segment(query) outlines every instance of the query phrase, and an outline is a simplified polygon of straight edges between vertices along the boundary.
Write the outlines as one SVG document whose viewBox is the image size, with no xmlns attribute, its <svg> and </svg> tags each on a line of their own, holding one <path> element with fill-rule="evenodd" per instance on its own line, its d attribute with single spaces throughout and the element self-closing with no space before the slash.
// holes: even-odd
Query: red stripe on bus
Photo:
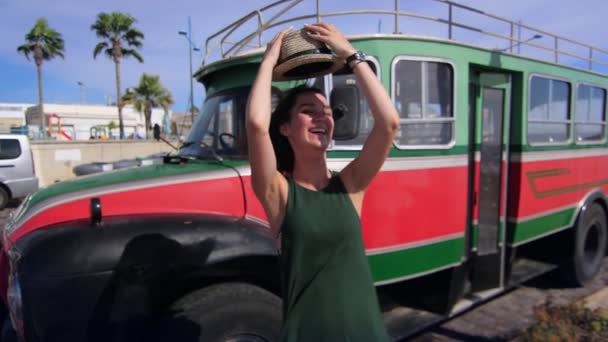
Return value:
<svg viewBox="0 0 608 342">
<path fill-rule="evenodd" d="M 366 192 L 364 200 L 362 214 L 363 236 L 366 248 L 377 248 L 429 239 L 456 233 L 463 233 L 466 224 L 467 188 L 467 167 L 451 167 L 444 168 L 381 172 L 376 176 Z"/>
<path fill-rule="evenodd" d="M 467 171 L 466 167 L 442 168 L 395 171 L 383 171 L 378 174 L 367 189 L 364 199 L 362 215 L 362 223 L 363 237 L 366 248 L 377 248 L 391 246 L 440 237 L 451 234 L 464 232 L 466 216 L 466 199 Z M 248 205 L 247 214 L 268 222 L 263 209 L 252 190 L 250 184 L 250 177 L 244 177 L 245 189 Z M 432 187 L 442 191 L 429 191 Z"/>
<path fill-rule="evenodd" d="M 601 189 L 604 193 L 608 193 L 608 156 L 596 157 L 515 163 L 511 164 L 510 173 L 511 177 L 510 190 L 511 196 L 510 200 L 509 217 L 524 217 L 578 204 L 583 199 L 585 195 L 596 189 Z"/>
<path fill-rule="evenodd" d="M 100 198 L 103 216 L 110 216 L 140 214 L 149 214 L 206 213 L 228 215 L 239 217 L 243 217 L 245 213 L 241 184 L 238 178 L 232 176 L 231 178 L 217 179 L 177 184 L 172 184 L 95 196 Z M 12 242 L 41 227 L 73 220 L 86 219 L 90 218 L 90 197 L 58 205 L 43 211 L 27 221 L 9 237 Z"/>
</svg>

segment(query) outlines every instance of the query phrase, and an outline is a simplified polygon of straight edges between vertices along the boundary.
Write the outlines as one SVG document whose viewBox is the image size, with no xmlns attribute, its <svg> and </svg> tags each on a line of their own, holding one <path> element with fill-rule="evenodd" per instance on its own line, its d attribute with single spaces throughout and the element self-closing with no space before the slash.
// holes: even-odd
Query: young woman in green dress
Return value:
<svg viewBox="0 0 608 342">
<path fill-rule="evenodd" d="M 398 114 L 389 96 L 368 64 L 352 58 L 357 52 L 335 26 L 325 23 L 304 26 L 311 37 L 327 44 L 340 59 L 354 61 L 350 64 L 374 117 L 374 126 L 358 156 L 337 174 L 327 169 L 326 151 L 332 140 L 334 121 L 328 101 L 319 90 L 298 88 L 286 96 L 277 107 L 271 117 L 271 83 L 273 70 L 277 63 L 283 38 L 289 30 L 282 31 L 269 43 L 250 94 L 247 106 L 247 130 L 253 189 L 264 208 L 274 235 L 281 237 L 281 273 L 284 321 L 282 333 L 283 341 L 388 341 L 363 245 L 361 233 L 360 217 L 365 190 L 384 163 L 399 125 Z"/>
</svg>

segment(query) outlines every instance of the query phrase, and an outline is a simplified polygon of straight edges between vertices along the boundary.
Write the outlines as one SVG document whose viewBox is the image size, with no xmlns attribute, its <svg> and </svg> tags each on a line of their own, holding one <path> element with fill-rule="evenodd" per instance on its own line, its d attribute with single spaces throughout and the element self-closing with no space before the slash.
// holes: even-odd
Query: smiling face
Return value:
<svg viewBox="0 0 608 342">
<path fill-rule="evenodd" d="M 294 151 L 313 149 L 324 152 L 328 147 L 331 142 L 334 128 L 334 121 L 332 115 L 332 111 L 325 97 L 321 94 L 314 92 L 307 92 L 299 95 L 290 113 L 290 121 L 281 125 L 280 130 L 282 135 L 286 136 L 290 143 Z"/>
</svg>

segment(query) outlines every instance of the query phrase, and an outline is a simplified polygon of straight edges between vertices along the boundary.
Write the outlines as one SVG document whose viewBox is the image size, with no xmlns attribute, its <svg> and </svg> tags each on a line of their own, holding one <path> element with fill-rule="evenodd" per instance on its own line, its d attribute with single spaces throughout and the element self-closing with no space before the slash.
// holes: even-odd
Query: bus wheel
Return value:
<svg viewBox="0 0 608 342">
<path fill-rule="evenodd" d="M 195 341 L 226 342 L 235 341 L 270 342 L 279 340 L 282 315 L 281 300 L 273 294 L 259 287 L 243 283 L 223 283 L 204 288 L 187 295 L 173 304 L 170 311 L 161 321 L 159 325 L 160 332 L 156 337 L 161 341 Z"/>
<path fill-rule="evenodd" d="M 569 275 L 572 281 L 575 285 L 584 286 L 593 279 L 600 269 L 602 260 L 606 253 L 608 233 L 606 215 L 602 207 L 598 203 L 593 203 L 582 214 L 577 223 L 574 241 L 574 253 L 571 262 Z"/>
</svg>

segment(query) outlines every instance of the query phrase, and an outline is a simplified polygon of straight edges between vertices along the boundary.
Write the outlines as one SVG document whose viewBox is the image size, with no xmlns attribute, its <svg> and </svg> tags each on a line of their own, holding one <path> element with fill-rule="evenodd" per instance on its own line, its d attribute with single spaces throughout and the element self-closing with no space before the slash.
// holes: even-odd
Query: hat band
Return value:
<svg viewBox="0 0 608 342">
<path fill-rule="evenodd" d="M 314 54 L 331 54 L 331 50 L 327 48 L 318 48 L 316 49 L 311 49 L 298 52 L 287 57 L 279 61 L 276 65 L 281 64 L 289 60 L 303 55 Z"/>
</svg>

